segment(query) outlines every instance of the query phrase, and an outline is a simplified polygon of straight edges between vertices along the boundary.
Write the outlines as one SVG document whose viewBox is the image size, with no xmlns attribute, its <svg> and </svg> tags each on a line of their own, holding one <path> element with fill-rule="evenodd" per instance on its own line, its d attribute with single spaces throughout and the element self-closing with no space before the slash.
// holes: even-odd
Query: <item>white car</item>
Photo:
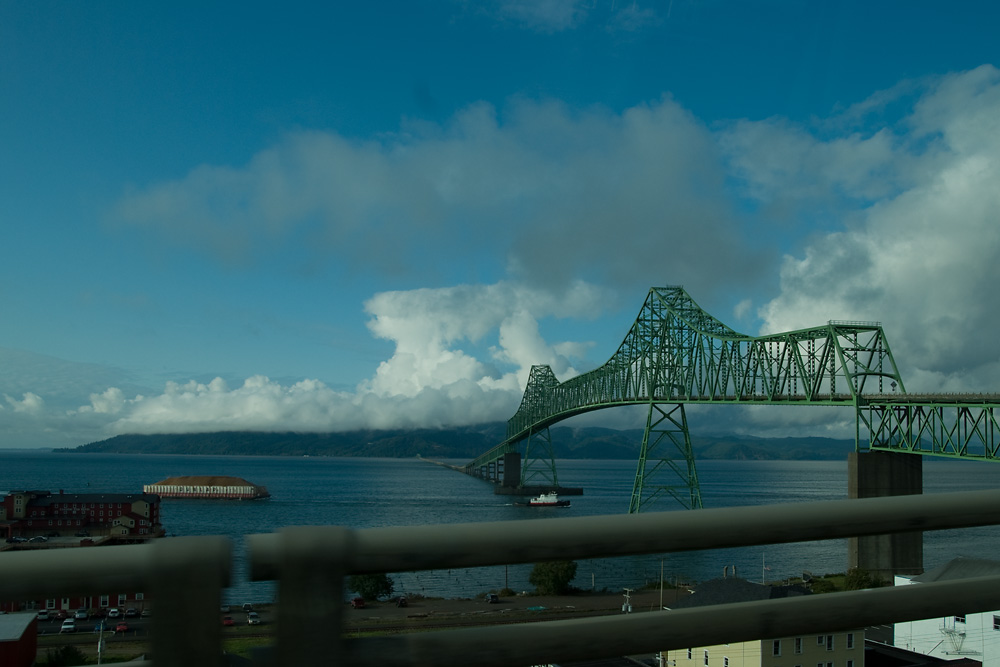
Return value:
<svg viewBox="0 0 1000 667">
<path fill-rule="evenodd" d="M 256 625 L 260 624 L 260 618 L 257 612 L 251 611 L 247 615 L 247 620 L 249 625 Z"/>
<path fill-rule="evenodd" d="M 45 621 L 50 619 L 49 614 L 47 609 L 42 609 L 37 612 L 37 619 L 40 621 Z"/>
<path fill-rule="evenodd" d="M 121 618 L 121 613 L 118 608 L 112 608 L 108 611 L 107 618 Z"/>
<path fill-rule="evenodd" d="M 75 619 L 67 619 L 63 621 L 61 626 L 60 633 L 76 633 Z"/>
</svg>

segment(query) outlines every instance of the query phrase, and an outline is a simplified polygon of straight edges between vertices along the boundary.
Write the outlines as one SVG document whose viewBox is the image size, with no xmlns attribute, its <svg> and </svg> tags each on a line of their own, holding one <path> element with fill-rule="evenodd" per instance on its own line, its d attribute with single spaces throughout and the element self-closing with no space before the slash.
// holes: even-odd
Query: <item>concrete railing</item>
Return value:
<svg viewBox="0 0 1000 667">
<path fill-rule="evenodd" d="M 525 665 L 643 653 L 746 640 L 849 630 L 870 625 L 1000 609 L 1000 577 L 651 613 L 416 633 L 378 638 L 348 639 L 343 637 L 344 577 L 351 574 L 439 569 L 748 546 L 996 524 L 1000 522 L 1000 490 L 947 494 L 580 518 L 352 530 L 338 527 L 289 527 L 276 533 L 247 536 L 252 579 L 279 581 L 275 643 L 256 660 L 266 665 Z M 154 603 L 151 652 L 155 665 L 218 666 L 222 650 L 218 612 L 222 588 L 229 584 L 231 553 L 228 538 L 165 538 L 148 545 L 1 554 L 0 596 L 6 599 L 94 595 L 114 587 L 148 591 Z"/>
<path fill-rule="evenodd" d="M 5 600 L 97 596 L 110 591 L 141 591 L 154 601 L 155 611 L 151 619 L 150 653 L 156 656 L 156 665 L 218 666 L 222 640 L 219 616 L 222 589 L 230 584 L 232 544 L 228 537 L 200 537 L 162 538 L 149 544 L 50 550 L 37 550 L 0 553 L 0 598 Z"/>
<path fill-rule="evenodd" d="M 562 519 L 351 530 L 337 527 L 293 527 L 276 533 L 248 536 L 252 580 L 279 580 L 278 633 L 271 664 L 430 665 L 525 665 L 639 653 L 805 633 L 848 630 L 868 625 L 1000 608 L 1000 578 L 837 594 L 669 612 L 407 634 L 394 637 L 350 640 L 330 629 L 343 628 L 344 575 L 454 568 L 771 544 L 982 525 L 1000 523 L 1000 491 L 990 491 L 748 507 Z"/>
</svg>

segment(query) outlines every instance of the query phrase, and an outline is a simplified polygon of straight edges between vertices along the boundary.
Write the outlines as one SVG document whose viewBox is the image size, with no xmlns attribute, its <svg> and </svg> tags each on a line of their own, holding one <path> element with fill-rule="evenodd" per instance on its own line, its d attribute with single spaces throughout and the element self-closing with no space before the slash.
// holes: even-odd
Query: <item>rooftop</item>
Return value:
<svg viewBox="0 0 1000 667">
<path fill-rule="evenodd" d="M 0 612 L 0 642 L 13 641 L 20 639 L 31 623 L 36 617 L 36 612 L 4 613 Z"/>
</svg>

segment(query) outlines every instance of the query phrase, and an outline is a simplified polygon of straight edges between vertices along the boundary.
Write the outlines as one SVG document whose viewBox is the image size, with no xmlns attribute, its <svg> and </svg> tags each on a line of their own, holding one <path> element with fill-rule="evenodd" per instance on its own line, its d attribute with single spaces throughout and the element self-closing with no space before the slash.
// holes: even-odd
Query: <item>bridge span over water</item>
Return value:
<svg viewBox="0 0 1000 667">
<path fill-rule="evenodd" d="M 498 489 L 514 493 L 559 486 L 549 428 L 560 421 L 591 411 L 630 405 L 648 406 L 629 511 L 634 514 L 661 497 L 671 497 L 687 508 L 700 508 L 702 503 L 685 406 L 691 404 L 838 406 L 855 411 L 857 453 L 891 452 L 987 460 L 998 459 L 996 408 L 1000 403 L 1000 394 L 907 394 L 883 330 L 879 322 L 831 321 L 813 328 L 761 336 L 742 335 L 700 308 L 681 286 L 651 288 L 640 311 L 617 351 L 600 367 L 560 383 L 548 365 L 533 365 L 519 409 L 508 421 L 506 440 L 463 467 L 465 472 L 497 483 Z"/>
</svg>

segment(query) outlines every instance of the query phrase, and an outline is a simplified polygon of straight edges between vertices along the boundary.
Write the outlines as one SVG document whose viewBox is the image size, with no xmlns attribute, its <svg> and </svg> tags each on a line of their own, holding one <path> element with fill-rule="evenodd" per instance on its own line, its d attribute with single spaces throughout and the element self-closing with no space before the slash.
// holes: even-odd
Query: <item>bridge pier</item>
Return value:
<svg viewBox="0 0 1000 667">
<path fill-rule="evenodd" d="M 866 498 L 901 495 L 922 494 L 922 456 L 892 452 L 870 451 L 865 453 L 852 452 L 848 456 L 848 498 Z M 923 535 L 922 531 L 886 535 L 848 538 L 848 567 L 866 570 L 891 582 L 894 574 L 923 574 Z"/>
<path fill-rule="evenodd" d="M 505 453 L 503 458 L 502 473 L 502 478 L 498 480 L 501 487 L 519 487 L 521 482 L 521 456 L 519 452 L 514 451 Z"/>
</svg>

